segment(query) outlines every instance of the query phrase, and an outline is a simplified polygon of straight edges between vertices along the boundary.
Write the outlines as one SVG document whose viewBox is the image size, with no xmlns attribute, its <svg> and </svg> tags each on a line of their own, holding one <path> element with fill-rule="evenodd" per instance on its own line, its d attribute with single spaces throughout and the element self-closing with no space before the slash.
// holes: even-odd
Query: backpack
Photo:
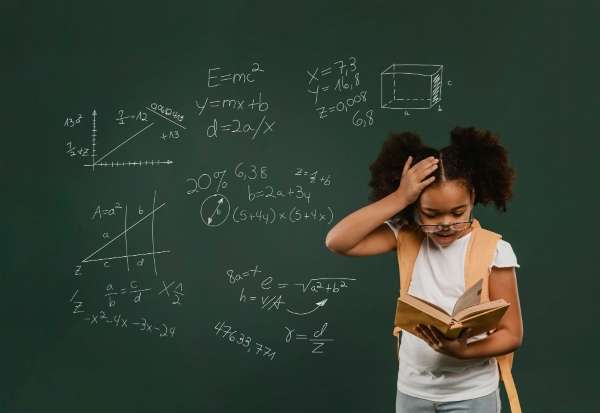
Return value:
<svg viewBox="0 0 600 413">
<path fill-rule="evenodd" d="M 473 218 L 471 236 L 467 245 L 465 260 L 465 289 L 469 288 L 483 276 L 483 281 L 481 297 L 481 302 L 489 302 L 489 282 L 490 266 L 494 257 L 497 242 L 502 236 L 494 232 L 482 228 L 478 220 Z M 426 235 L 421 231 L 415 231 L 402 228 L 398 231 L 397 242 L 397 251 L 400 279 L 400 295 L 408 292 L 414 266 L 422 241 Z M 510 408 L 512 413 L 522 413 L 515 384 L 511 372 L 513 362 L 514 352 L 504 355 L 495 357 L 497 361 L 501 379 L 509 400 Z M 399 361 L 399 352 L 401 329 L 395 326 L 392 334 L 397 337 L 396 353 Z"/>
</svg>

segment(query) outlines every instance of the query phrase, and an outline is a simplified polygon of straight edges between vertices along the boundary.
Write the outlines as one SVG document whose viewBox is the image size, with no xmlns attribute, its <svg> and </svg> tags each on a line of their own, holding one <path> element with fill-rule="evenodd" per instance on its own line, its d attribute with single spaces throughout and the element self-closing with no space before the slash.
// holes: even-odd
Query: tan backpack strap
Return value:
<svg viewBox="0 0 600 413">
<path fill-rule="evenodd" d="M 503 237 L 499 234 L 485 229 L 481 227 L 478 221 L 474 219 L 472 224 L 473 228 L 471 238 L 468 244 L 465 259 L 465 288 L 469 287 L 483 277 L 484 281 L 482 290 L 481 301 L 486 302 L 490 300 L 489 295 L 489 276 L 491 272 L 490 266 L 492 262 L 498 241 Z M 511 413 L 521 413 L 521 408 L 516 388 L 511 371 L 514 353 L 496 357 L 501 378 L 509 401 Z"/>
<path fill-rule="evenodd" d="M 468 243 L 465 258 L 465 289 L 469 288 L 481 278 L 483 279 L 481 302 L 485 302 L 489 301 L 489 282 L 490 266 L 495 253 L 498 240 L 502 238 L 500 234 L 484 229 L 480 225 L 478 219 L 473 219 L 471 237 Z"/>
<path fill-rule="evenodd" d="M 399 269 L 400 285 L 400 295 L 408 291 L 412 277 L 413 268 L 424 236 L 424 234 L 405 229 L 398 230 L 397 249 L 397 257 Z M 392 334 L 397 337 L 396 354 L 399 361 L 399 349 L 402 331 L 399 327 L 394 327 Z"/>
<path fill-rule="evenodd" d="M 511 371 L 513 357 L 513 353 L 505 355 L 496 357 L 500 371 L 501 376 L 504 386 L 509 402 L 511 413 L 522 413 L 519 400 L 518 395 Z"/>
</svg>

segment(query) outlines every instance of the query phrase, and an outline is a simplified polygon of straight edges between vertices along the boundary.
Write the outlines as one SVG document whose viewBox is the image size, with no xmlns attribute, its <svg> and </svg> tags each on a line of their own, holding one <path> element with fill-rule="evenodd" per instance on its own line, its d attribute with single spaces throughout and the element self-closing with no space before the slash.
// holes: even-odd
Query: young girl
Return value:
<svg viewBox="0 0 600 413">
<path fill-rule="evenodd" d="M 472 225 L 474 205 L 494 203 L 499 210 L 506 211 L 506 202 L 512 197 L 512 185 L 515 174 L 507 159 L 507 152 L 495 135 L 485 130 L 457 127 L 451 131 L 451 144 L 438 151 L 422 144 L 421 139 L 413 133 L 392 134 L 384 143 L 378 158 L 370 165 L 372 193 L 370 197 L 372 203 L 346 216 L 327 233 L 326 244 L 331 251 L 344 255 L 361 256 L 380 254 L 396 249 L 398 231 L 405 226 L 425 233 L 414 267 L 409 292 L 451 312 L 455 302 L 464 291 L 464 259 Z M 491 335 L 483 334 L 469 338 L 446 339 L 434 327 L 421 325 L 418 331 L 419 337 L 403 333 L 399 352 L 396 404 L 396 412 L 472 412 L 483 413 L 500 411 L 499 374 L 495 356 L 507 354 L 517 349 L 522 344 L 523 330 L 515 270 L 519 265 L 509 242 L 500 239 L 497 244 L 489 280 L 489 300 L 503 298 L 511 304 L 496 330 Z"/>
</svg>

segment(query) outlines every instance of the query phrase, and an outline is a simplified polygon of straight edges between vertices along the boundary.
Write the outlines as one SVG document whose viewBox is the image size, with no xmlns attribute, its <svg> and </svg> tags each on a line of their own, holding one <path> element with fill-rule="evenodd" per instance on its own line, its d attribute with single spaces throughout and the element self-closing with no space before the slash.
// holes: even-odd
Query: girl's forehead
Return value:
<svg viewBox="0 0 600 413">
<path fill-rule="evenodd" d="M 429 187 L 424 190 L 419 198 L 419 205 L 420 209 L 433 212 L 457 209 L 463 207 L 470 205 L 470 193 L 464 185 L 456 184 L 452 184 L 448 183 L 443 183 L 434 187 Z"/>
</svg>

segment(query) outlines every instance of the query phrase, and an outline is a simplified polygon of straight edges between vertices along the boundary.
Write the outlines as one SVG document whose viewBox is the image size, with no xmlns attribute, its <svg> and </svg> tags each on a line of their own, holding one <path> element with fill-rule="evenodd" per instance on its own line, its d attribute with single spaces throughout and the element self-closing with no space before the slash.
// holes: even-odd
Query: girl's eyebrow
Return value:
<svg viewBox="0 0 600 413">
<path fill-rule="evenodd" d="M 431 208 L 425 207 L 422 209 L 431 211 L 435 212 L 438 212 L 439 210 Z M 451 209 L 452 210 L 454 210 L 462 208 L 467 206 L 466 204 L 462 204 L 464 205 L 457 206 Z"/>
</svg>

